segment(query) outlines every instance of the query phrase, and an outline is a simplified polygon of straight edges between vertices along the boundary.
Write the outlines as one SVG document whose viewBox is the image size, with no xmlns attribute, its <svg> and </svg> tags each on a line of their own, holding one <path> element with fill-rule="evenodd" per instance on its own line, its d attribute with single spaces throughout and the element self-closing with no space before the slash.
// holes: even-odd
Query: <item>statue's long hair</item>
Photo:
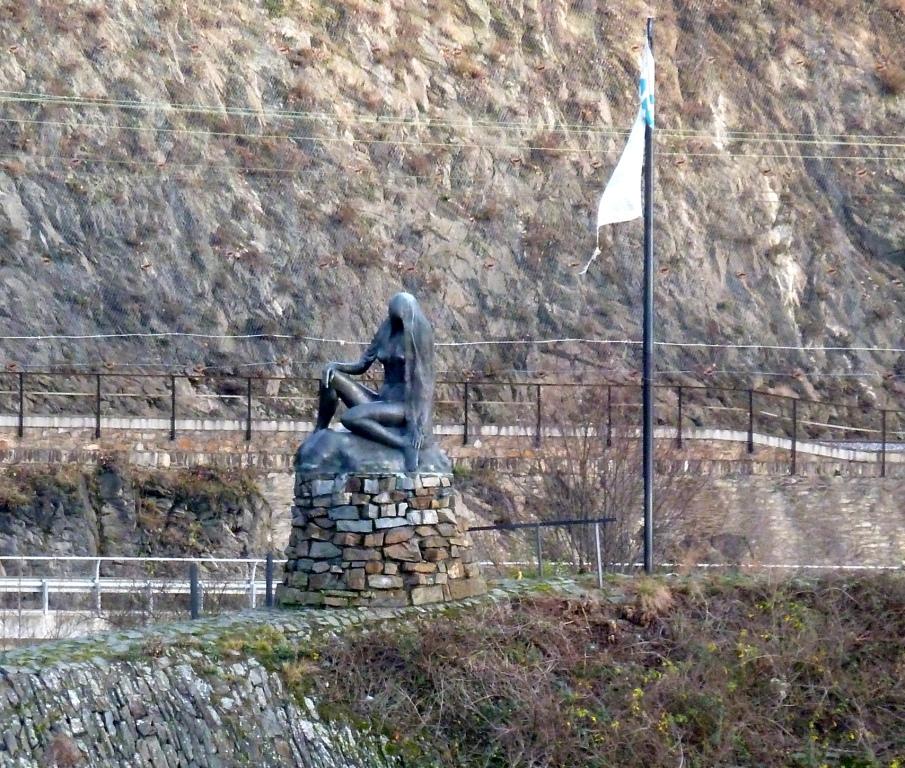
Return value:
<svg viewBox="0 0 905 768">
<path fill-rule="evenodd" d="M 432 329 L 414 296 L 407 293 L 398 293 L 390 300 L 390 311 L 395 312 L 400 319 L 404 329 L 405 371 L 405 412 L 408 431 L 413 445 L 418 452 L 432 441 L 432 407 L 434 392 L 434 350 Z"/>
</svg>

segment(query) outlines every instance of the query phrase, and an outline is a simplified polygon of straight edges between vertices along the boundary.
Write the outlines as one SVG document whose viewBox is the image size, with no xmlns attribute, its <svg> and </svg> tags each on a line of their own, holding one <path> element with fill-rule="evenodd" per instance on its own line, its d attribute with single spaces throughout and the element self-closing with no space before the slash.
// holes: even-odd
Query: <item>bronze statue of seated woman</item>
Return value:
<svg viewBox="0 0 905 768">
<path fill-rule="evenodd" d="M 320 382 L 318 411 L 315 432 L 300 448 L 296 460 L 297 467 L 309 472 L 374 471 L 449 471 L 449 460 L 433 445 L 432 424 L 432 407 L 434 384 L 433 330 L 415 298 L 407 293 L 396 293 L 389 302 L 388 315 L 359 360 L 353 363 L 331 362 L 325 366 Z M 384 366 L 384 382 L 376 391 L 351 377 L 365 373 L 376 361 Z M 343 426 L 357 439 L 349 440 L 328 429 L 341 401 L 347 409 L 340 419 Z"/>
</svg>

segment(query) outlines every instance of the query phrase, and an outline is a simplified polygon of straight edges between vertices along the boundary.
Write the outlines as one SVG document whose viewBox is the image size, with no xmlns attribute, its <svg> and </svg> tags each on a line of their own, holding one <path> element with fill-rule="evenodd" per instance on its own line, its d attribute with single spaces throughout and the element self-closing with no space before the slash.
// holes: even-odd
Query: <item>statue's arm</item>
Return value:
<svg viewBox="0 0 905 768">
<path fill-rule="evenodd" d="M 367 371 L 372 365 L 376 358 L 376 355 L 371 355 L 367 350 L 358 361 L 347 363 L 339 362 L 331 363 L 333 369 L 340 372 L 354 375 L 358 375 Z"/>
<path fill-rule="evenodd" d="M 325 384 L 329 385 L 333 372 L 340 372 L 353 375 L 359 375 L 367 371 L 373 364 L 377 358 L 381 334 L 379 330 L 373 340 L 363 353 L 360 359 L 355 362 L 332 362 L 327 365 L 325 376 Z"/>
</svg>

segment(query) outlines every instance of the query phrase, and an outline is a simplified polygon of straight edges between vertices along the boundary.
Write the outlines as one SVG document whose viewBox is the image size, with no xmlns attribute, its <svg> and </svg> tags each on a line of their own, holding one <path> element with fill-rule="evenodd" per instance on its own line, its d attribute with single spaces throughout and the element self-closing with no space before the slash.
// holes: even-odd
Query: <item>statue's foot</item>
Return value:
<svg viewBox="0 0 905 768">
<path fill-rule="evenodd" d="M 413 472 L 417 470 L 418 466 L 419 451 L 415 446 L 409 445 L 403 449 L 405 467 L 407 472 Z"/>
</svg>

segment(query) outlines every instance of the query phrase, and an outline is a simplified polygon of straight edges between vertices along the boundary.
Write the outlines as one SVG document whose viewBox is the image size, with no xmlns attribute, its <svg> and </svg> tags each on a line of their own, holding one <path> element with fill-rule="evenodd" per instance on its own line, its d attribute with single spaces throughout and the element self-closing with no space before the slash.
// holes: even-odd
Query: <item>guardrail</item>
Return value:
<svg viewBox="0 0 905 768">
<path fill-rule="evenodd" d="M 145 595 L 147 611 L 153 613 L 155 596 L 189 595 L 189 610 L 194 619 L 203 611 L 204 593 L 215 591 L 217 595 L 246 596 L 250 608 L 257 607 L 258 595 L 263 593 L 266 607 L 272 607 L 275 567 L 286 562 L 271 555 L 261 558 L 182 557 L 48 556 L 0 556 L 0 564 L 15 563 L 22 565 L 33 563 L 74 564 L 90 565 L 93 575 L 84 577 L 41 575 L 0 576 L 0 594 L 40 595 L 42 613 L 47 614 L 50 610 L 50 595 L 68 595 L 89 594 L 93 596 L 93 610 L 100 615 L 103 609 L 103 595 Z M 173 566 L 172 570 L 186 569 L 185 578 L 157 577 L 148 575 L 116 576 L 102 575 L 101 570 L 103 564 L 114 566 L 126 564 L 148 565 L 153 563 Z M 199 565 L 238 565 L 246 570 L 243 578 L 217 578 L 216 574 L 201 575 Z M 257 578 L 259 571 L 263 571 L 263 579 Z"/>
<path fill-rule="evenodd" d="M 259 595 L 264 595 L 264 607 L 273 607 L 275 571 L 287 561 L 269 555 L 255 558 L 91 556 L 1 555 L 0 566 L 17 564 L 22 571 L 35 564 L 54 566 L 73 564 L 90 566 L 91 576 L 62 576 L 49 573 L 0 576 L 0 598 L 15 594 L 18 605 L 0 607 L 0 618 L 10 615 L 22 617 L 24 613 L 47 617 L 56 613 L 70 618 L 79 612 L 69 599 L 52 607 L 52 597 L 92 596 L 92 604 L 86 613 L 101 617 L 104 613 L 104 596 L 130 595 L 144 601 L 143 608 L 131 608 L 133 612 L 154 614 L 154 596 L 188 596 L 188 614 L 197 619 L 204 610 L 205 593 L 243 597 L 249 609 L 260 607 Z M 544 577 L 546 567 L 561 568 L 573 567 L 577 561 L 595 569 L 597 585 L 602 589 L 606 570 L 634 571 L 643 567 L 641 562 L 607 562 L 604 556 L 607 526 L 616 518 L 600 517 L 475 526 L 469 529 L 470 533 L 527 531 L 533 533 L 534 560 L 485 561 L 481 565 L 508 568 L 535 567 L 538 578 Z M 903 571 L 905 566 L 883 566 L 864 564 L 717 563 L 701 562 L 690 566 L 699 569 L 733 569 L 819 571 Z M 542 534 L 548 529 L 569 530 L 577 527 L 591 528 L 590 534 L 580 546 L 574 538 L 567 546 L 572 553 L 563 558 L 562 541 L 556 542 L 560 546 L 559 559 L 547 559 Z M 114 569 L 134 565 L 149 570 L 150 565 L 160 565 L 183 576 L 111 575 L 102 573 L 105 567 Z M 230 578 L 214 573 L 200 574 L 200 567 L 238 567 L 245 571 L 241 578 Z M 690 565 L 665 562 L 661 568 L 686 567 Z M 40 601 L 40 608 L 24 608 L 30 597 L 35 606 Z M 172 605 L 165 617 L 174 615 Z M 587 550 L 579 557 L 578 549 Z"/>
<path fill-rule="evenodd" d="M 282 566 L 286 561 L 269 555 L 257 558 L 70 556 L 31 555 L 23 556 L 0 555 L 0 564 L 7 570 L 9 565 L 18 564 L 21 571 L 34 564 L 59 565 L 86 565 L 91 571 L 91 576 L 79 576 L 25 573 L 0 577 L 0 595 L 16 595 L 19 609 L 25 596 L 40 601 L 40 610 L 43 615 L 51 614 L 51 597 L 58 596 L 92 595 L 92 611 L 99 616 L 104 611 L 104 595 L 130 595 L 144 599 L 144 610 L 149 614 L 153 613 L 155 597 L 189 595 L 188 611 L 193 619 L 199 617 L 204 610 L 204 593 L 245 597 L 249 608 L 258 608 L 258 596 L 264 594 L 264 607 L 274 607 L 274 580 L 277 566 Z M 472 527 L 471 532 L 533 529 L 535 533 L 537 576 L 543 575 L 542 530 L 551 528 L 568 529 L 577 526 L 593 526 L 596 540 L 596 560 L 599 584 L 603 583 L 602 537 L 604 528 L 614 518 L 595 518 L 516 523 Z M 199 569 L 203 566 L 238 566 L 245 571 L 241 578 L 227 578 L 210 573 L 202 575 Z M 112 575 L 101 573 L 104 566 L 112 570 L 129 565 L 140 566 L 146 573 L 127 575 Z M 154 577 L 146 572 L 151 564 L 166 565 L 171 572 L 183 571 L 183 576 Z M 68 611 L 72 606 L 68 602 L 61 608 Z M 263 580 L 257 577 L 263 570 Z"/>
</svg>

